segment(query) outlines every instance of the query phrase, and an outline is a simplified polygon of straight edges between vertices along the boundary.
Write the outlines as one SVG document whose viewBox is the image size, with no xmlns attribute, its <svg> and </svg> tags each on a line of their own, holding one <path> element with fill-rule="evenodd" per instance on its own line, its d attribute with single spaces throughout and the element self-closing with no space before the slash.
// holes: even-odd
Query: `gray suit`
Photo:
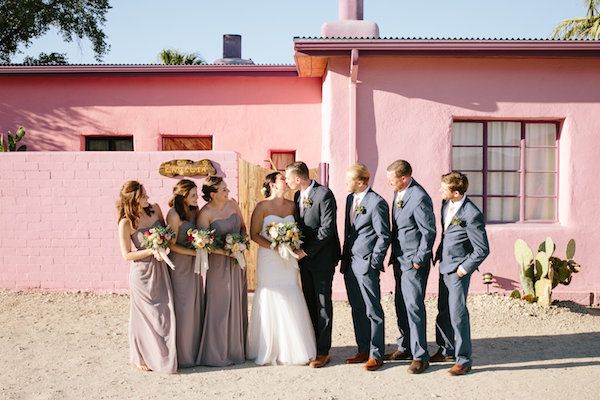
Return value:
<svg viewBox="0 0 600 400">
<path fill-rule="evenodd" d="M 384 314 L 381 305 L 380 280 L 379 276 L 390 241 L 389 208 L 384 199 L 369 188 L 360 204 L 360 212 L 352 211 L 353 198 L 354 194 L 349 194 L 346 203 L 345 231 L 341 267 L 352 312 L 355 335 L 359 353 L 368 352 L 371 358 L 382 359 L 385 347 L 384 328 Z M 355 213 L 354 223 L 350 222 L 351 213 Z"/>
<path fill-rule="evenodd" d="M 435 220 L 431 198 L 421 186 L 413 179 L 403 196 L 401 207 L 396 202 L 398 194 L 395 193 L 392 208 L 392 256 L 390 261 L 393 265 L 396 284 L 395 291 L 395 301 L 398 326 L 401 334 L 397 343 L 399 351 L 411 354 L 414 360 L 428 361 L 429 357 L 426 338 L 426 313 L 424 299 L 426 286 L 431 264 L 432 248 L 436 233 L 435 226 Z M 413 268 L 413 263 L 419 264 L 419 269 Z"/>
<path fill-rule="evenodd" d="M 444 355 L 454 357 L 457 364 L 472 366 L 472 352 L 469 313 L 466 304 L 471 275 L 489 254 L 489 245 L 486 232 L 483 214 L 471 200 L 467 198 L 457 211 L 450 225 L 444 230 L 444 207 L 448 201 L 442 203 L 442 227 L 443 231 L 441 242 L 436 252 L 436 260 L 440 261 L 439 268 L 440 272 L 438 302 L 438 315 L 436 319 L 436 342 Z M 460 265 L 468 273 L 461 278 L 455 273 Z"/>
<path fill-rule="evenodd" d="M 307 255 L 299 261 L 302 288 L 307 304 L 313 325 L 317 342 L 317 355 L 328 355 L 331 347 L 332 317 L 332 284 L 335 268 L 340 258 L 340 246 L 336 218 L 337 206 L 331 190 L 315 182 L 309 194 L 310 204 L 301 214 L 299 205 L 300 191 L 296 192 L 294 198 L 296 205 L 296 219 L 303 235 L 303 243 L 302 248 Z"/>
</svg>

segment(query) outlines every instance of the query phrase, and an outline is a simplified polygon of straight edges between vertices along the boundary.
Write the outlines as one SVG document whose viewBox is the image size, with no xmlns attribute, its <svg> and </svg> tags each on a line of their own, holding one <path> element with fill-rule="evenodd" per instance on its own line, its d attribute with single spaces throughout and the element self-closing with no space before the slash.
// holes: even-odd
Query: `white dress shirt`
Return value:
<svg viewBox="0 0 600 400">
<path fill-rule="evenodd" d="M 367 187 L 366 189 L 361 192 L 355 192 L 353 196 L 353 202 L 350 211 L 350 220 L 351 224 L 353 224 L 357 214 L 356 209 L 357 209 L 364 198 L 370 187 Z"/>
<path fill-rule="evenodd" d="M 405 196 L 406 191 L 411 184 L 413 179 L 411 178 L 407 185 L 404 189 L 397 193 L 396 202 L 397 203 L 403 200 L 404 194 Z"/>
<path fill-rule="evenodd" d="M 466 199 L 467 195 L 464 195 L 461 200 L 456 202 L 448 201 L 444 207 L 444 226 L 447 230 L 453 218 L 455 217 L 456 213 L 464 203 Z M 458 268 L 462 275 L 466 275 L 468 271 L 465 271 L 461 264 Z"/>
<path fill-rule="evenodd" d="M 305 189 L 300 192 L 300 213 L 303 213 L 304 211 L 304 200 L 308 198 L 309 195 L 311 190 L 314 186 L 315 185 L 315 181 L 313 180 L 311 180 L 311 184 Z"/>
</svg>

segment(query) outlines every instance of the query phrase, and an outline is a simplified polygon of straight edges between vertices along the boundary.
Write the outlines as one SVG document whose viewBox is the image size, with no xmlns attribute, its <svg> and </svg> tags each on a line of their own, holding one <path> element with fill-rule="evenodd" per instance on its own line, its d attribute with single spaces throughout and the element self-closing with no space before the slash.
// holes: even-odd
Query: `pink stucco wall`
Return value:
<svg viewBox="0 0 600 400">
<path fill-rule="evenodd" d="M 118 241 L 115 203 L 121 186 L 126 180 L 135 179 L 144 184 L 152 202 L 158 203 L 165 214 L 168 209 L 167 203 L 173 187 L 179 178 L 170 178 L 159 175 L 158 170 L 161 163 L 173 159 L 210 159 L 229 186 L 232 197 L 238 198 L 238 156 L 235 152 L 136 152 L 132 153 L 112 152 L 51 152 L 9 153 L 0 155 L 0 220 L 3 224 L 0 239 L 0 288 L 18 289 L 23 288 L 123 291 L 128 287 L 128 263 L 121 258 Z M 200 185 L 201 179 L 192 178 Z"/>
<path fill-rule="evenodd" d="M 161 151 L 160 135 L 213 135 L 213 150 L 238 151 L 243 159 L 262 166 L 270 150 L 297 150 L 296 157 L 316 167 L 320 160 L 321 104 L 321 79 L 315 78 L 308 79 L 286 76 L 149 76 L 145 75 L 123 76 L 114 74 L 102 76 L 0 76 L 0 107 L 0 131 L 14 130 L 19 124 L 27 128 L 27 144 L 31 150 L 81 150 L 81 135 L 125 134 L 134 136 L 134 150 L 139 151 Z"/>
<path fill-rule="evenodd" d="M 358 160 L 369 166 L 374 176 L 372 187 L 391 202 L 392 192 L 385 180 L 385 168 L 396 159 L 406 159 L 412 164 L 415 177 L 432 196 L 438 220 L 441 201 L 438 194 L 440 175 L 449 171 L 451 159 L 451 126 L 453 118 L 558 120 L 563 122 L 560 138 L 559 173 L 559 222 L 551 224 L 508 224 L 487 226 L 492 252 L 480 271 L 494 273 L 498 283 L 491 290 L 502 291 L 519 285 L 518 272 L 513 253 L 513 242 L 520 237 L 535 247 L 547 236 L 551 236 L 557 244 L 557 253 L 563 256 L 567 240 L 574 238 L 578 245 L 575 259 L 583 266 L 582 272 L 574 276 L 571 286 L 560 286 L 554 290 L 557 298 L 566 297 L 585 303 L 589 302 L 590 293 L 594 293 L 596 305 L 600 302 L 600 270 L 596 265 L 597 252 L 594 244 L 600 241 L 600 231 L 597 226 L 597 209 L 600 196 L 596 168 L 600 145 L 597 130 L 600 125 L 600 78 L 600 59 L 463 58 L 405 57 L 387 58 L 363 57 L 359 61 L 357 104 L 357 134 Z M 323 136 L 331 154 L 323 153 L 331 163 L 332 187 L 340 204 L 344 204 L 343 171 L 348 166 L 349 88 L 349 58 L 330 59 L 323 87 Z M 391 291 L 393 287 L 393 275 L 390 268 L 382 278 L 382 290 Z M 471 292 L 485 292 L 480 276 L 476 274 L 472 280 Z M 437 293 L 437 273 L 433 269 L 428 286 L 428 293 Z M 343 293 L 343 280 L 337 278 L 333 290 Z"/>
</svg>

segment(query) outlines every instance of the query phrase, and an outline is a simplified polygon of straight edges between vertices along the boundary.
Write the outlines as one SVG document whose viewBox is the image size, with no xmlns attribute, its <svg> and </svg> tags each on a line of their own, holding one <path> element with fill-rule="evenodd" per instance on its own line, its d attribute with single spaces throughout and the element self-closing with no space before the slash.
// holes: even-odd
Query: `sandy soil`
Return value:
<svg viewBox="0 0 600 400">
<path fill-rule="evenodd" d="M 335 302 L 333 363 L 319 370 L 300 366 L 284 367 L 280 366 L 258 367 L 251 362 L 227 368 L 200 367 L 184 370 L 174 376 L 135 371 L 129 367 L 127 336 L 128 296 L 0 291 L 0 399 L 236 399 L 379 399 L 383 398 L 504 399 L 600 399 L 600 311 L 565 302 L 547 309 L 496 295 L 472 296 L 469 301 L 473 329 L 474 369 L 468 376 L 452 378 L 446 371 L 450 364 L 435 364 L 421 376 L 406 374 L 407 362 L 390 362 L 377 372 L 367 372 L 359 365 L 345 365 L 344 359 L 356 352 L 349 306 L 344 302 Z M 393 299 L 389 296 L 384 299 L 387 343 L 394 344 L 397 333 Z M 434 338 L 435 298 L 427 301 L 430 351 L 435 352 Z"/>
</svg>

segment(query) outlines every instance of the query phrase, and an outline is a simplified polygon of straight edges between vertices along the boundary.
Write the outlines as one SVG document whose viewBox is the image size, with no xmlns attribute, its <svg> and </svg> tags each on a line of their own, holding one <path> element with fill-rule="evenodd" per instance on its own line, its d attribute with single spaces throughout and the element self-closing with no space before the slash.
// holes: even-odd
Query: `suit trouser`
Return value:
<svg viewBox="0 0 600 400">
<path fill-rule="evenodd" d="M 315 333 L 317 355 L 328 355 L 331 347 L 332 335 L 332 319 L 333 315 L 332 298 L 332 283 L 335 270 L 332 266 L 327 271 L 315 270 L 311 270 L 305 267 L 301 267 L 300 270 L 302 289 L 307 305 Z"/>
<path fill-rule="evenodd" d="M 471 274 L 468 274 L 461 278 L 455 272 L 448 274 L 440 274 L 439 285 L 438 310 L 438 315 L 436 319 L 436 342 L 440 347 L 443 354 L 449 356 L 455 357 L 457 363 L 461 365 L 472 365 L 472 351 L 470 327 L 470 320 L 466 302 L 470 283 Z"/>
<path fill-rule="evenodd" d="M 380 271 L 370 267 L 366 273 L 355 272 L 352 268 L 348 268 L 344 274 L 344 278 L 349 302 L 352 310 L 352 316 L 356 341 L 358 346 L 358 352 L 368 352 L 371 358 L 382 359 L 385 349 L 384 326 L 384 315 L 380 300 L 381 299 L 380 286 Z"/>
<path fill-rule="evenodd" d="M 394 273 L 396 285 L 395 290 L 395 302 L 398 326 L 401 334 L 397 342 L 398 350 L 402 352 L 412 354 L 413 360 L 427 361 L 429 357 L 427 346 L 426 333 L 426 312 L 424 300 L 426 286 L 430 269 L 429 264 L 418 269 L 412 268 L 406 271 L 402 271 L 399 264 L 394 263 Z"/>
</svg>

